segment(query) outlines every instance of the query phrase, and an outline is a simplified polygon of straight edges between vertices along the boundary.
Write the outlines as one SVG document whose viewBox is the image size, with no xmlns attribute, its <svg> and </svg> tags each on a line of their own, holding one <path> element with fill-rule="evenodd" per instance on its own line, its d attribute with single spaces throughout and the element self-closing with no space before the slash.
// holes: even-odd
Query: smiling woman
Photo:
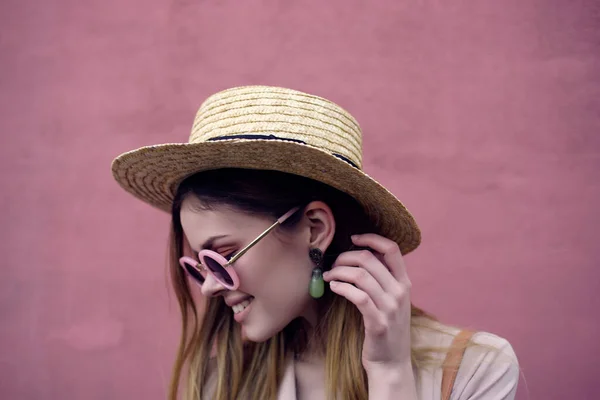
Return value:
<svg viewBox="0 0 600 400">
<path fill-rule="evenodd" d="M 199 109 L 188 143 L 145 147 L 119 156 L 113 163 L 113 175 L 123 188 L 146 202 L 171 213 L 171 276 L 182 314 L 182 332 L 169 398 L 177 399 L 183 386 L 184 399 L 445 399 L 514 399 L 519 368 L 509 342 L 491 333 L 465 331 L 442 324 L 410 302 L 410 283 L 402 257 L 420 245 L 420 231 L 411 214 L 395 196 L 362 171 L 362 135 L 357 122 L 344 110 L 328 100 L 289 89 L 258 86 L 229 89 L 211 96 Z M 190 283 L 198 284 L 207 309 L 200 315 Z"/>
</svg>

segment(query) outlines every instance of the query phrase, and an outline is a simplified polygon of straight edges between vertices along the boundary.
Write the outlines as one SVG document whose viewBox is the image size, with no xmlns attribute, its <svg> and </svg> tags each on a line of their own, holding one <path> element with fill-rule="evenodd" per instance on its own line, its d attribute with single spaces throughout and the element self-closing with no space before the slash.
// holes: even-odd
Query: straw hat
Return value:
<svg viewBox="0 0 600 400">
<path fill-rule="evenodd" d="M 229 89 L 212 95 L 201 106 L 196 115 L 188 143 L 171 143 L 143 147 L 120 155 L 112 163 L 112 175 L 124 189 L 145 202 L 169 213 L 178 186 L 184 178 L 201 171 L 222 168 L 239 168 L 273 170 L 304 176 L 327 184 L 352 196 L 361 204 L 378 229 L 378 233 L 397 242 L 403 254 L 413 251 L 420 244 L 420 231 L 412 215 L 392 193 L 362 171 L 362 133 L 357 121 L 341 107 L 325 99 L 290 89 L 261 86 L 249 86 Z"/>
</svg>

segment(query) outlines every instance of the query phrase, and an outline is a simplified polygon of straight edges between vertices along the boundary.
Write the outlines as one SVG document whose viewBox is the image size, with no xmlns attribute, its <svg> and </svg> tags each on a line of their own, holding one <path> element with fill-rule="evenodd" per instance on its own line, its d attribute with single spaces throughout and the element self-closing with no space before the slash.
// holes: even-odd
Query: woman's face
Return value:
<svg viewBox="0 0 600 400">
<path fill-rule="evenodd" d="M 310 297 L 308 290 L 313 265 L 309 257 L 309 251 L 324 235 L 319 236 L 319 230 L 325 226 L 314 221 L 306 211 L 302 219 L 293 230 L 276 229 L 272 231 L 237 260 L 232 266 L 239 277 L 240 284 L 237 290 L 229 291 L 210 275 L 206 275 L 201 290 L 203 295 L 211 297 L 222 296 L 241 326 L 243 337 L 253 342 L 262 342 L 273 336 L 284 328 L 289 322 L 298 317 L 305 317 L 311 324 L 315 318 L 316 301 Z M 242 249 L 271 225 L 274 221 L 261 216 L 253 216 L 229 207 L 217 207 L 211 210 L 200 210 L 194 198 L 186 198 L 182 205 L 180 216 L 184 233 L 192 249 L 196 252 L 206 248 L 202 246 L 209 241 L 213 244 L 206 247 L 226 257 Z"/>
</svg>

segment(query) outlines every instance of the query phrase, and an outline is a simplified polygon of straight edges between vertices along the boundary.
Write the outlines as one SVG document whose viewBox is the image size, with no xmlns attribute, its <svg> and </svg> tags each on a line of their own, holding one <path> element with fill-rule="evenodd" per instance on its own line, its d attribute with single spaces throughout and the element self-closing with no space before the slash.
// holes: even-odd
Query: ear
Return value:
<svg viewBox="0 0 600 400">
<path fill-rule="evenodd" d="M 332 210 L 327 204 L 321 201 L 313 201 L 306 206 L 304 213 L 305 220 L 309 230 L 309 246 L 312 248 L 318 248 L 325 252 L 334 238 L 336 225 Z"/>
</svg>

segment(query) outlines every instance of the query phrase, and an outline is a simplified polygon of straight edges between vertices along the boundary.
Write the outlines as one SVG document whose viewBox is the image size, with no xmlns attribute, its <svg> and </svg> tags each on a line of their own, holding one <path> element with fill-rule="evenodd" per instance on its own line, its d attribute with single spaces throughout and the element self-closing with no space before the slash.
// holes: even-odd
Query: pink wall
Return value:
<svg viewBox="0 0 600 400">
<path fill-rule="evenodd" d="M 186 140 L 196 108 L 207 95 L 228 86 L 259 83 L 287 86 L 332 98 L 354 113 L 365 130 L 366 171 L 391 188 L 411 209 L 423 229 L 424 243 L 407 261 L 415 287 L 414 301 L 448 321 L 497 333 L 511 340 L 520 358 L 528 388 L 522 382 L 518 399 L 591 399 L 600 396 L 599 260 L 600 144 L 600 13 L 596 1 L 381 1 L 377 2 L 341 1 L 181 1 L 137 0 L 47 1 L 3 0 L 0 4 L 1 253 L 4 261 L 0 273 L 0 397 L 9 399 L 164 399 L 178 330 L 175 298 L 168 296 L 164 266 L 168 217 L 124 194 L 110 178 L 110 160 L 119 153 L 145 144 Z"/>
</svg>

